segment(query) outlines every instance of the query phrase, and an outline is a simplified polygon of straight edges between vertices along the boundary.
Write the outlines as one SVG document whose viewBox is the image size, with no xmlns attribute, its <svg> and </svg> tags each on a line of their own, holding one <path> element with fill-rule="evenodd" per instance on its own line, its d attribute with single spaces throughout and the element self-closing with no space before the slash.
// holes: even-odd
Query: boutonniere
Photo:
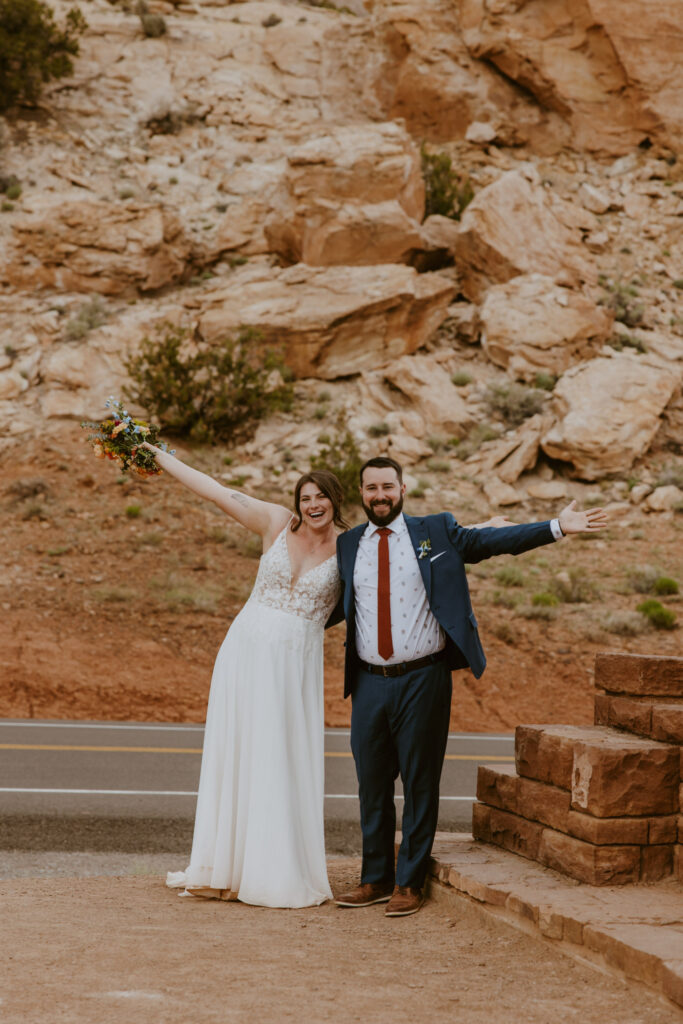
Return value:
<svg viewBox="0 0 683 1024">
<path fill-rule="evenodd" d="M 427 556 L 431 551 L 431 541 L 428 539 L 421 541 L 418 549 L 419 553 L 418 557 L 421 559 Z"/>
</svg>

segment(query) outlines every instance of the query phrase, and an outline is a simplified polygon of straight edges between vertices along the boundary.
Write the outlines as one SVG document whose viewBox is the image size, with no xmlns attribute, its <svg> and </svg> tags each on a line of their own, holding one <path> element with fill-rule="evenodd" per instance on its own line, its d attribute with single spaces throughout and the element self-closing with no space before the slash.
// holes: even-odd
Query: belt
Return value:
<svg viewBox="0 0 683 1024">
<path fill-rule="evenodd" d="M 445 649 L 412 661 L 388 665 L 378 665 L 362 662 L 363 669 L 371 674 L 380 675 L 384 677 L 396 677 L 411 671 L 419 669 L 438 662 L 444 660 L 445 656 Z"/>
</svg>

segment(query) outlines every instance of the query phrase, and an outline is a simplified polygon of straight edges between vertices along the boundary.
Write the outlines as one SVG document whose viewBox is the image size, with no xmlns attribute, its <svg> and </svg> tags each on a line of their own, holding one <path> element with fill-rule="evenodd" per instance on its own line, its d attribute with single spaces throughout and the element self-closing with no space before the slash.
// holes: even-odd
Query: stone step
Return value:
<svg viewBox="0 0 683 1024">
<path fill-rule="evenodd" d="M 481 765 L 478 770 L 477 799 L 483 803 L 550 827 L 579 839 L 598 845 L 656 845 L 677 843 L 679 818 L 676 814 L 644 817 L 621 817 L 599 818 L 571 809 L 571 793 L 563 789 L 517 775 L 512 765 Z"/>
<path fill-rule="evenodd" d="M 670 875 L 674 868 L 674 843 L 653 846 L 625 845 L 600 846 L 574 837 L 504 810 L 481 803 L 473 805 L 473 834 L 475 838 L 514 852 L 583 882 L 598 886 L 657 881 Z"/>
<path fill-rule="evenodd" d="M 665 701 L 649 697 L 641 698 L 627 697 L 604 693 L 596 693 L 594 701 L 594 718 L 595 724 L 621 729 L 637 735 L 672 744 L 683 745 L 683 697 L 675 702 L 671 699 Z"/>
<path fill-rule="evenodd" d="M 637 737 L 602 726 L 554 726 L 525 725 L 517 727 L 515 745 L 517 774 L 567 790 L 571 793 L 570 808 L 601 818 L 675 814 L 679 808 L 679 789 L 681 778 L 681 751 L 679 747 Z"/>
<path fill-rule="evenodd" d="M 595 687 L 611 693 L 660 697 L 683 697 L 683 657 L 648 656 L 616 654 L 597 654 L 595 661 Z"/>
</svg>

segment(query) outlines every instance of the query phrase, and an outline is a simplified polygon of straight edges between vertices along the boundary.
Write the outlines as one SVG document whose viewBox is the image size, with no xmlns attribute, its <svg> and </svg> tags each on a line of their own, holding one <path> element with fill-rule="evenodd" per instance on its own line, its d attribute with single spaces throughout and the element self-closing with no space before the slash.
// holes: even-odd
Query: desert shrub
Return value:
<svg viewBox="0 0 683 1024">
<path fill-rule="evenodd" d="M 614 312 L 616 320 L 630 327 L 636 327 L 642 322 L 644 314 L 644 307 L 640 303 L 633 301 L 639 294 L 637 288 L 634 284 L 627 284 L 619 279 L 613 280 L 601 274 L 598 280 L 607 293 L 599 300 L 599 304 L 603 305 Z"/>
<path fill-rule="evenodd" d="M 454 385 L 458 387 L 462 387 L 468 385 L 473 379 L 471 375 L 465 371 L 460 371 L 453 374 L 451 380 Z"/>
<path fill-rule="evenodd" d="M 36 102 L 45 83 L 69 75 L 73 69 L 72 57 L 79 53 L 78 37 L 88 26 L 79 8 L 73 7 L 67 12 L 64 27 L 60 28 L 55 22 L 53 13 L 49 6 L 41 0 L 0 0 L 0 109 L 6 109 L 19 102 Z"/>
<path fill-rule="evenodd" d="M 234 440 L 249 436 L 256 422 L 271 411 L 290 408 L 293 394 L 286 369 L 272 351 L 263 351 L 258 343 L 259 335 L 251 329 L 241 329 L 236 338 L 227 337 L 212 344 L 199 340 L 189 346 L 185 330 L 166 325 L 164 333 L 155 340 L 144 338 L 138 354 L 127 361 L 126 368 L 135 387 L 126 390 L 126 397 L 143 407 L 158 420 L 162 429 L 169 433 L 188 436 L 200 441 Z"/>
<path fill-rule="evenodd" d="M 427 462 L 427 467 L 430 471 L 440 473 L 447 473 L 450 469 L 450 463 L 444 459 L 430 458 Z"/>
<path fill-rule="evenodd" d="M 336 475 L 340 482 L 343 490 L 345 502 L 349 504 L 359 504 L 361 500 L 359 491 L 360 471 L 363 461 L 356 442 L 343 417 L 339 417 L 337 421 L 335 436 L 329 436 L 318 454 L 310 457 L 310 469 L 315 470 L 328 470 Z"/>
<path fill-rule="evenodd" d="M 485 394 L 485 400 L 490 413 L 499 415 L 508 427 L 517 427 L 526 419 L 542 410 L 545 399 L 541 390 L 523 385 L 518 382 L 491 384 Z"/>
<path fill-rule="evenodd" d="M 559 575 L 552 580 L 550 586 L 550 591 L 562 603 L 587 603 L 593 600 L 596 595 L 596 587 L 585 574 L 584 570 L 578 569 L 573 569 Z"/>
<path fill-rule="evenodd" d="M 390 426 L 386 423 L 383 422 L 371 425 L 368 429 L 368 435 L 373 438 L 390 435 Z"/>
<path fill-rule="evenodd" d="M 647 347 L 642 340 L 632 335 L 621 334 L 615 334 L 608 342 L 609 346 L 617 351 L 621 351 L 627 348 L 633 349 L 643 354 L 647 352 Z"/>
<path fill-rule="evenodd" d="M 131 519 L 135 519 L 140 517 L 142 513 L 142 509 L 141 505 L 137 504 L 131 504 L 126 507 L 125 512 L 127 518 Z"/>
<path fill-rule="evenodd" d="M 534 381 L 534 387 L 547 391 L 553 391 L 558 379 L 556 375 L 541 371 L 540 371 L 535 374 Z"/>
<path fill-rule="evenodd" d="M 445 153 L 429 153 L 423 144 L 421 151 L 422 171 L 425 187 L 425 217 L 436 214 L 459 220 L 464 210 L 474 197 L 474 193 L 470 180 L 453 169 L 451 158 Z"/>
<path fill-rule="evenodd" d="M 514 645 L 517 639 L 517 635 L 511 625 L 506 621 L 500 621 L 493 626 L 492 632 L 500 640 L 509 645 Z"/>
<path fill-rule="evenodd" d="M 658 569 L 650 565 L 642 565 L 628 571 L 627 577 L 628 583 L 632 590 L 638 593 L 652 593 L 660 573 Z"/>
<path fill-rule="evenodd" d="M 557 608 L 543 605 L 534 605 L 521 608 L 519 612 L 525 619 L 550 621 L 555 619 L 558 613 Z"/>
<path fill-rule="evenodd" d="M 556 607 L 559 603 L 559 599 L 555 594 L 547 592 L 540 592 L 532 595 L 532 605 L 540 607 Z"/>
<path fill-rule="evenodd" d="M 7 487 L 5 493 L 11 496 L 13 500 L 17 502 L 25 500 L 29 498 L 36 498 L 40 496 L 49 497 L 49 489 L 46 481 L 40 478 L 20 478 Z"/>
<path fill-rule="evenodd" d="M 605 614 L 601 620 L 601 625 L 604 630 L 610 633 L 623 636 L 634 636 L 643 633 L 648 627 L 647 619 L 641 614 L 636 611 L 625 611 L 613 610 Z"/>
<path fill-rule="evenodd" d="M 165 34 L 167 29 L 165 20 L 162 15 L 150 12 L 146 0 L 138 0 L 136 7 L 136 12 L 140 20 L 143 31 L 146 36 L 150 38 L 157 38 Z"/>
<path fill-rule="evenodd" d="M 674 629 L 676 621 L 676 616 L 673 611 L 663 606 L 660 602 L 653 598 L 650 598 L 639 604 L 636 610 L 646 617 L 646 618 L 656 629 Z"/>
<path fill-rule="evenodd" d="M 429 485 L 424 481 L 418 481 L 418 484 L 408 492 L 409 497 L 418 499 L 423 498 Z"/>
<path fill-rule="evenodd" d="M 504 591 L 495 590 L 493 593 L 491 600 L 493 605 L 499 607 L 514 608 L 518 605 L 518 600 L 517 596 L 509 594 Z"/>
<path fill-rule="evenodd" d="M 656 482 L 657 486 L 666 486 L 673 485 L 683 489 L 683 464 L 673 463 L 662 468 L 660 471 Z"/>
<path fill-rule="evenodd" d="M 513 564 L 502 566 L 495 574 L 495 577 L 498 582 L 507 587 L 524 587 L 524 577 L 520 568 Z"/>
<path fill-rule="evenodd" d="M 494 428 L 491 424 L 484 423 L 480 423 L 473 426 L 464 439 L 453 438 L 448 444 L 455 449 L 455 454 L 458 459 L 464 461 L 472 455 L 486 442 L 496 439 L 499 435 L 499 431 Z"/>
<path fill-rule="evenodd" d="M 107 319 L 107 314 L 102 300 L 99 296 L 95 296 L 81 306 L 77 312 L 66 322 L 65 335 L 68 340 L 81 340 L 91 331 L 103 325 Z"/>
<path fill-rule="evenodd" d="M 5 195 L 8 200 L 12 201 L 16 200 L 20 198 L 22 193 L 22 189 L 21 184 L 15 183 L 10 185 L 9 185 L 5 191 Z"/>
<path fill-rule="evenodd" d="M 679 585 L 677 581 L 672 578 L 664 576 L 659 576 L 654 584 L 654 593 L 660 596 L 679 594 Z"/>
</svg>

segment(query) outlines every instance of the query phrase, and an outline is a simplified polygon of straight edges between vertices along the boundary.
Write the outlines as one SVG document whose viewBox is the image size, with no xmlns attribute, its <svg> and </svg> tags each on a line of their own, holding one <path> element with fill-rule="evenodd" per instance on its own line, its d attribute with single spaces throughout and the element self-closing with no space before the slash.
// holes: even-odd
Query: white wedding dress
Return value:
<svg viewBox="0 0 683 1024">
<path fill-rule="evenodd" d="M 335 555 L 302 575 L 293 585 L 285 528 L 261 559 L 252 594 L 232 624 L 218 654 L 210 690 L 190 865 L 184 872 L 168 873 L 167 886 L 186 888 L 207 887 L 231 891 L 232 897 L 249 904 L 292 908 L 317 905 L 332 897 L 326 870 L 323 817 L 324 783 L 323 633 L 326 620 L 339 598 L 340 586 Z"/>
</svg>

